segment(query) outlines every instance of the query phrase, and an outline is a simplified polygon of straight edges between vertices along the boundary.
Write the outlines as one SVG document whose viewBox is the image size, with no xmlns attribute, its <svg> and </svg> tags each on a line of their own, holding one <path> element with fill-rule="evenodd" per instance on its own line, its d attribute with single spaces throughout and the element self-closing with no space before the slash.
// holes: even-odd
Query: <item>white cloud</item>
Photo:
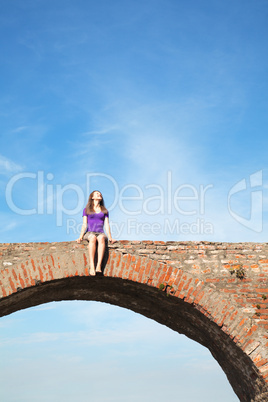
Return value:
<svg viewBox="0 0 268 402">
<path fill-rule="evenodd" d="M 21 133 L 21 132 L 29 129 L 29 127 L 27 126 L 20 126 L 16 128 L 11 131 L 11 133 L 17 134 L 15 133 Z"/>
<path fill-rule="evenodd" d="M 117 125 L 113 125 L 115 126 L 106 127 L 102 127 L 98 129 L 92 130 L 84 133 L 84 135 L 88 136 L 93 135 L 97 135 L 110 134 L 114 132 L 114 131 L 119 129 L 120 127 Z"/>
<path fill-rule="evenodd" d="M 3 232 L 1 233 L 15 229 L 18 225 L 19 224 L 15 221 L 12 221 L 8 223 L 3 227 L 5 228 L 0 228 L 0 232 Z"/>
<path fill-rule="evenodd" d="M 9 159 L 2 155 L 0 155 L 0 174 L 7 175 L 11 174 L 16 173 L 23 170 L 23 166 L 19 165 L 10 159 Z"/>
</svg>

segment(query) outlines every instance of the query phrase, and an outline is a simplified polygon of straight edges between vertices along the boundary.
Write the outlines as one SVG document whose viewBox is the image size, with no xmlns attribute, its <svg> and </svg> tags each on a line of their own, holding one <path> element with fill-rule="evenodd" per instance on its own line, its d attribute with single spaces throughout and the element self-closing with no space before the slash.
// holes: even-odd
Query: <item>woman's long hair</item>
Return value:
<svg viewBox="0 0 268 402">
<path fill-rule="evenodd" d="M 100 201 L 100 206 L 101 210 L 103 213 L 107 213 L 108 212 L 105 206 L 102 194 L 101 193 L 99 190 L 94 190 L 89 196 L 87 204 L 85 208 L 86 211 L 85 211 L 87 215 L 95 213 L 93 208 L 94 202 L 92 198 L 94 193 L 94 192 L 98 191 L 101 195 L 102 199 Z"/>
</svg>

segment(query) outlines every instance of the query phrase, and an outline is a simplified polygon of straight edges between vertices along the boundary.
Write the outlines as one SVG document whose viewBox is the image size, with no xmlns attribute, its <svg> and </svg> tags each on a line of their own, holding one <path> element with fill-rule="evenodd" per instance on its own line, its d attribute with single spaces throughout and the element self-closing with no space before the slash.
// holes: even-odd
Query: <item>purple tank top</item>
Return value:
<svg viewBox="0 0 268 402">
<path fill-rule="evenodd" d="M 86 212 L 86 208 L 84 208 L 83 212 L 83 216 L 87 216 L 87 231 L 94 232 L 99 232 L 103 233 L 104 232 L 103 228 L 105 217 L 109 217 L 109 213 L 103 213 L 102 211 L 98 213 L 94 213 L 87 215 Z"/>
</svg>

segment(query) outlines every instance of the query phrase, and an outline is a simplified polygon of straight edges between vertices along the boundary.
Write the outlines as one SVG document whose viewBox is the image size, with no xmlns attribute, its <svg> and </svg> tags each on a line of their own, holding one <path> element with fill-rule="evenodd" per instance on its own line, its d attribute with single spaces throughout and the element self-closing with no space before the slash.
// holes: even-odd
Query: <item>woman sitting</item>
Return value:
<svg viewBox="0 0 268 402">
<path fill-rule="evenodd" d="M 109 214 L 104 204 L 104 201 L 102 195 L 99 191 L 93 191 L 90 195 L 86 206 L 83 211 L 83 224 L 81 230 L 80 237 L 76 240 L 79 244 L 82 240 L 86 240 L 90 243 L 88 245 L 89 257 L 90 269 L 89 274 L 93 276 L 101 272 L 101 266 L 103 259 L 105 251 L 105 244 L 108 236 L 109 241 L 113 243 L 115 241 L 112 239 L 111 232 L 109 222 Z M 95 258 L 96 248 L 98 252 L 97 266 L 95 270 Z M 105 228 L 106 236 L 104 232 L 103 227 Z"/>
</svg>

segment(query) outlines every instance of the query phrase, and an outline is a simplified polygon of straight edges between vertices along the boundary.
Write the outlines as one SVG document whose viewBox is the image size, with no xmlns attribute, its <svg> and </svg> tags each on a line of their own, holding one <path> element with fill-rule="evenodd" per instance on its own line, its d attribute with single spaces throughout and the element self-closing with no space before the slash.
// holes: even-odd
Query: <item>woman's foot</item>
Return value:
<svg viewBox="0 0 268 402">
<path fill-rule="evenodd" d="M 95 276 L 96 274 L 95 269 L 91 267 L 90 268 L 89 272 L 90 276 Z"/>
</svg>

